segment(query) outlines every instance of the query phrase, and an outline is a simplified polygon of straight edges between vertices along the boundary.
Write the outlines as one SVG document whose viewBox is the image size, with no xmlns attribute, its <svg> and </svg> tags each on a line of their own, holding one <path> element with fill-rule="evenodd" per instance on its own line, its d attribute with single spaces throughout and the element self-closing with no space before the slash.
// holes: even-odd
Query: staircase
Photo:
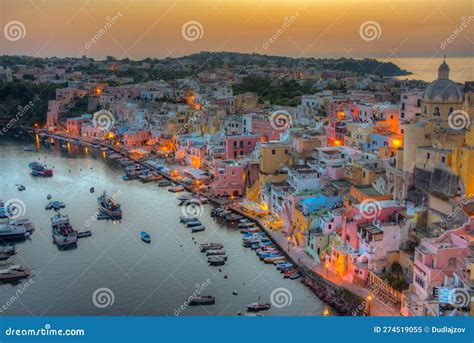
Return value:
<svg viewBox="0 0 474 343">
<path fill-rule="evenodd" d="M 247 199 L 251 201 L 258 202 L 260 190 L 260 188 L 258 180 L 256 181 L 255 181 L 251 187 L 246 188 L 246 195 Z"/>
</svg>

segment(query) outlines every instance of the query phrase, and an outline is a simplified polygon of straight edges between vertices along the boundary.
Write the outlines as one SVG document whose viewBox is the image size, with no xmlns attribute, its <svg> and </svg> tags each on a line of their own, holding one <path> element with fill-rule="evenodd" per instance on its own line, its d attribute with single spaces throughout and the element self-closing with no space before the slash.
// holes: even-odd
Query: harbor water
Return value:
<svg viewBox="0 0 474 343">
<path fill-rule="evenodd" d="M 125 315 L 204 316 L 235 315 L 239 312 L 246 313 L 246 305 L 256 301 L 277 304 L 263 314 L 267 316 L 303 316 L 328 314 L 327 306 L 298 280 L 283 279 L 282 274 L 272 265 L 261 262 L 253 250 L 242 247 L 242 235 L 236 228 L 210 216 L 213 205 L 205 204 L 201 219 L 206 231 L 193 234 L 178 221 L 182 213 L 177 196 L 154 183 L 143 184 L 137 181 L 122 181 L 123 171 L 117 162 L 107 159 L 106 152 L 95 149 L 57 143 L 49 148 L 43 147 L 38 150 L 24 151 L 25 146 L 35 146 L 25 137 L 0 140 L 0 199 L 4 201 L 17 199 L 24 204 L 24 215 L 37 227 L 30 239 L 15 243 L 18 251 L 12 261 L 32 269 L 32 277 L 15 284 L 0 284 L 0 303 L 1 315 Z M 48 194 L 52 194 L 52 199 L 64 202 L 66 206 L 61 212 L 68 215 L 77 232 L 92 230 L 92 237 L 79 239 L 76 249 L 60 250 L 52 243 L 50 218 L 55 212 L 45 210 Z M 97 198 L 104 189 L 121 204 L 124 218 L 120 221 L 96 221 Z M 218 267 L 209 267 L 205 254 L 199 252 L 199 243 L 216 242 L 223 243 L 228 257 L 226 265 Z M 54 176 L 50 178 L 31 177 L 28 162 L 41 161 L 54 168 Z M 216 296 L 216 304 L 208 306 L 187 306 L 187 298 L 199 293 Z M 140 231 L 147 231 L 151 236 L 151 244 L 140 241 Z M 16 187 L 21 184 L 27 188 L 20 192 Z M 94 193 L 89 192 L 91 187 L 96 188 Z"/>
</svg>

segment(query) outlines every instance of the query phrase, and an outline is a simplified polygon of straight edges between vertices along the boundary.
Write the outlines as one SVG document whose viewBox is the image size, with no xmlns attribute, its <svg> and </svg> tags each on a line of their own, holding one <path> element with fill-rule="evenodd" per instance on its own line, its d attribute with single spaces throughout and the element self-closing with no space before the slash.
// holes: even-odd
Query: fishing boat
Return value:
<svg viewBox="0 0 474 343">
<path fill-rule="evenodd" d="M 277 256 L 267 257 L 263 259 L 264 263 L 269 264 L 273 263 L 275 261 L 280 261 L 285 259 L 285 257 L 281 255 L 279 255 Z"/>
<path fill-rule="evenodd" d="M 201 226 L 203 224 L 197 219 L 193 220 L 195 221 L 190 221 L 185 223 L 185 225 L 189 228 Z"/>
<path fill-rule="evenodd" d="M 54 243 L 59 247 L 64 247 L 76 244 L 78 239 L 76 230 L 72 226 L 67 215 L 63 215 L 60 213 L 58 213 L 51 218 L 52 228 L 52 235 Z"/>
<path fill-rule="evenodd" d="M 294 273 L 292 274 L 288 277 L 292 280 L 293 280 L 297 279 L 301 277 L 300 273 Z"/>
<path fill-rule="evenodd" d="M 27 269 L 23 267 L 20 265 L 12 265 L 5 269 L 1 269 L 0 272 L 0 282 L 4 282 L 13 281 L 21 279 L 26 278 L 30 275 L 31 272 Z"/>
<path fill-rule="evenodd" d="M 151 238 L 149 234 L 146 232 L 143 231 L 141 232 L 140 233 L 141 240 L 145 242 L 145 243 L 149 243 L 151 242 Z"/>
<path fill-rule="evenodd" d="M 47 200 L 51 200 L 52 196 L 53 195 L 49 194 L 47 196 Z"/>
<path fill-rule="evenodd" d="M 218 256 L 209 256 L 208 259 L 208 263 L 212 266 L 217 266 L 224 265 L 226 262 L 227 258 L 225 255 L 222 255 Z"/>
<path fill-rule="evenodd" d="M 64 202 L 58 201 L 50 201 L 45 207 L 46 210 L 50 210 L 52 209 L 57 210 L 55 211 L 62 209 L 60 208 L 65 208 L 65 206 Z"/>
<path fill-rule="evenodd" d="M 171 187 L 167 190 L 170 192 L 177 193 L 177 192 L 181 192 L 185 190 L 184 186 L 179 185 L 177 186 Z"/>
<path fill-rule="evenodd" d="M 252 228 L 256 226 L 255 223 L 251 222 L 249 223 L 240 223 L 236 226 L 240 229 L 247 229 Z"/>
<path fill-rule="evenodd" d="M 202 305 L 208 305 L 215 304 L 215 297 L 213 296 L 194 296 L 191 298 L 191 302 L 190 300 L 189 305 L 193 306 Z"/>
<path fill-rule="evenodd" d="M 18 185 L 17 189 L 19 190 L 17 191 L 23 191 L 27 188 L 23 185 L 22 184 Z"/>
<path fill-rule="evenodd" d="M 272 307 L 271 306 L 269 303 L 260 303 L 260 297 L 259 300 L 256 302 L 246 305 L 248 311 L 253 312 L 257 312 L 261 311 L 268 310 Z"/>
<path fill-rule="evenodd" d="M 256 227 L 240 229 L 240 232 L 245 234 L 246 233 L 257 233 L 261 231 L 260 228 L 259 228 L 255 226 Z"/>
<path fill-rule="evenodd" d="M 161 180 L 163 181 L 159 181 L 158 184 L 159 187 L 167 187 L 172 185 L 173 183 L 171 181 L 167 180 Z"/>
<path fill-rule="evenodd" d="M 31 170 L 33 172 L 31 172 L 33 176 L 52 177 L 53 175 L 53 170 L 48 168 L 45 164 L 43 164 L 36 162 L 31 162 L 28 166 Z"/>
<path fill-rule="evenodd" d="M 194 222 L 198 221 L 198 219 L 194 217 L 182 216 L 180 216 L 180 222 L 184 224 L 192 222 Z"/>
<path fill-rule="evenodd" d="M 288 278 L 294 274 L 298 272 L 294 269 L 289 269 L 291 270 L 288 270 L 284 272 L 283 271 L 283 276 L 284 278 Z"/>
<path fill-rule="evenodd" d="M 196 233 L 196 232 L 200 232 L 205 230 L 205 227 L 202 225 L 198 226 L 191 227 L 191 232 Z"/>
<path fill-rule="evenodd" d="M 139 178 L 141 182 L 145 183 L 157 181 L 163 179 L 163 176 L 155 172 L 150 172 L 143 175 L 139 175 Z"/>
<path fill-rule="evenodd" d="M 94 193 L 95 192 L 95 188 L 93 187 L 92 186 L 89 190 L 90 193 Z"/>
<path fill-rule="evenodd" d="M 218 249 L 214 250 L 207 250 L 206 252 L 206 256 L 213 256 L 220 255 L 224 255 L 226 254 L 224 250 L 222 249 Z"/>
<path fill-rule="evenodd" d="M 8 241 L 19 240 L 27 238 L 32 234 L 35 229 L 32 223 L 30 223 L 28 219 L 9 219 L 8 217 L 4 218 L 0 217 L 1 218 L 0 223 L 0 243 Z"/>
<path fill-rule="evenodd" d="M 205 252 L 209 250 L 216 250 L 221 249 L 225 246 L 223 244 L 219 243 L 204 243 L 200 245 L 200 250 L 201 252 Z"/>
<path fill-rule="evenodd" d="M 121 205 L 115 202 L 115 201 L 112 197 L 108 196 L 106 192 L 104 191 L 101 196 L 99 196 L 97 200 L 98 200 L 99 208 L 97 219 L 99 219 L 99 215 L 108 217 L 108 219 L 117 220 L 123 219 L 122 218 L 122 214 Z"/>
</svg>

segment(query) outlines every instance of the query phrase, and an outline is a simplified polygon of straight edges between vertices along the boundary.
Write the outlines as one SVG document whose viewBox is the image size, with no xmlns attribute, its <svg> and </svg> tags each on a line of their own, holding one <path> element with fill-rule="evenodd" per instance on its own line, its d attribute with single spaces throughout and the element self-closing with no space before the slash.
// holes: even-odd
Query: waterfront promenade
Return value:
<svg viewBox="0 0 474 343">
<path fill-rule="evenodd" d="M 272 230 L 265 225 L 262 219 L 241 210 L 238 204 L 239 200 L 233 201 L 226 199 L 216 198 L 199 190 L 199 194 L 206 197 L 211 202 L 219 206 L 226 206 L 231 210 L 250 219 L 259 225 L 275 243 L 300 270 L 309 269 L 336 286 L 343 288 L 352 293 L 362 298 L 367 299 L 372 290 L 353 284 L 334 274 L 326 271 L 321 263 L 317 263 L 300 247 L 290 245 L 285 235 L 278 231 Z M 102 142 L 89 140 L 85 138 L 57 132 L 53 134 L 46 132 L 40 132 L 47 137 L 62 137 L 66 139 L 72 139 L 108 148 L 127 158 L 128 152 L 124 149 Z M 370 308 L 370 315 L 377 316 L 400 316 L 399 312 L 376 298 L 372 297 Z M 180 180 L 158 170 L 154 167 L 147 164 L 143 160 L 135 162 L 159 173 L 169 180 L 184 187 L 188 191 L 194 193 L 198 192 L 198 188 L 186 184 Z"/>
</svg>

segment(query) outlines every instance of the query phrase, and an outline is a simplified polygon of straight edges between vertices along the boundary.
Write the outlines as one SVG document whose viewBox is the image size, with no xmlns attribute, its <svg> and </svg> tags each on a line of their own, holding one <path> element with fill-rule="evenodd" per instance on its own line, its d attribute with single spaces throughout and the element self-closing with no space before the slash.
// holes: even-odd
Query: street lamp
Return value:
<svg viewBox="0 0 474 343">
<path fill-rule="evenodd" d="M 288 248 L 287 247 L 289 253 L 290 250 L 290 241 L 291 237 L 289 236 L 287 236 Z"/>
<path fill-rule="evenodd" d="M 368 303 L 367 308 L 367 316 L 370 316 L 371 302 L 373 299 L 372 295 L 369 294 L 366 299 L 367 299 Z"/>
<path fill-rule="evenodd" d="M 325 265 L 326 270 L 326 274 L 327 280 L 329 278 L 328 273 L 329 267 L 329 263 L 326 262 Z"/>
</svg>

